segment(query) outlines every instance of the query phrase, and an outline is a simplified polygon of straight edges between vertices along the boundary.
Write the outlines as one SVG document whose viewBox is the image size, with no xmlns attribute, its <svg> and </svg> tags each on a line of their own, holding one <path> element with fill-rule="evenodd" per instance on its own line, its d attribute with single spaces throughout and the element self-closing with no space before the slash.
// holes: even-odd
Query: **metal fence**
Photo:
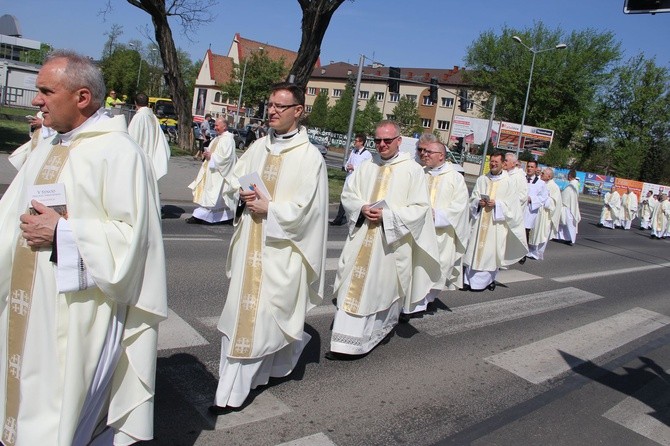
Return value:
<svg viewBox="0 0 670 446">
<path fill-rule="evenodd" d="M 38 93 L 37 90 L 5 86 L 0 86 L 0 105 L 6 106 L 32 108 L 32 101 Z"/>
</svg>

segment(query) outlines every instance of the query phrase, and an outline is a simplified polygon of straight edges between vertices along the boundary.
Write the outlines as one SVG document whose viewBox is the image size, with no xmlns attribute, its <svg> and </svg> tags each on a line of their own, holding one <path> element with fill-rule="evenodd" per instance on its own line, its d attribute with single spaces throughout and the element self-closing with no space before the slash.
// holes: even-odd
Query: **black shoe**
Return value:
<svg viewBox="0 0 670 446">
<path fill-rule="evenodd" d="M 342 360 L 346 359 L 346 355 L 335 352 L 329 351 L 327 351 L 324 356 L 325 358 L 326 359 L 334 361 Z"/>
<path fill-rule="evenodd" d="M 471 288 L 469 284 L 463 284 L 463 287 L 460 289 L 463 291 L 471 291 Z"/>
<path fill-rule="evenodd" d="M 528 257 L 524 256 L 517 262 L 522 265 L 525 264 L 527 258 Z"/>
<path fill-rule="evenodd" d="M 494 291 L 496 287 L 496 285 L 495 281 L 493 282 L 487 286 L 487 289 L 491 291 Z"/>
<path fill-rule="evenodd" d="M 339 226 L 344 225 L 344 221 L 338 221 L 334 220 L 329 222 L 329 225 L 334 226 Z"/>
<path fill-rule="evenodd" d="M 187 224 L 206 224 L 207 222 L 198 218 L 191 216 L 185 220 Z"/>
<path fill-rule="evenodd" d="M 411 317 L 410 314 L 402 313 L 399 316 L 399 323 L 407 323 L 409 322 Z"/>
<path fill-rule="evenodd" d="M 224 415 L 235 411 L 237 408 L 226 406 L 224 406 L 212 405 L 208 407 L 208 412 L 213 415 L 217 416 L 222 415 Z"/>
</svg>

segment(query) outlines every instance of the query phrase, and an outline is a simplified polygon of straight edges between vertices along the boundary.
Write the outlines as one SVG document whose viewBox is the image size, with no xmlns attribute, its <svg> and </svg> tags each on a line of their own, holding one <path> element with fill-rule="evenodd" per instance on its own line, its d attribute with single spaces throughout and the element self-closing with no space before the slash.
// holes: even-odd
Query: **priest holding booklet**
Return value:
<svg viewBox="0 0 670 446">
<path fill-rule="evenodd" d="M 325 358 L 332 360 L 356 357 L 368 353 L 388 335 L 398 322 L 403 307 L 409 313 L 439 281 L 441 275 L 437 240 L 429 198 L 427 182 L 423 169 L 410 155 L 399 150 L 401 139 L 399 126 L 394 121 L 381 121 L 376 128 L 374 141 L 381 160 L 365 160 L 353 173 L 344 186 L 341 198 L 349 224 L 349 234 L 339 260 L 334 289 L 337 296 L 337 310 L 333 326 L 330 349 Z"/>
<path fill-rule="evenodd" d="M 0 310 L 0 417 L 3 425 L 1 442 L 6 446 L 40 445 L 129 444 L 153 438 L 153 411 L 158 325 L 167 315 L 166 277 L 157 188 L 152 166 L 143 151 L 128 135 L 124 116 L 109 117 L 103 110 L 105 87 L 101 71 L 89 58 L 69 51 L 54 51 L 47 58 L 36 79 L 37 94 L 32 103 L 42 111 L 45 125 L 57 132 L 51 138 L 42 139 L 21 163 L 19 172 L 0 201 Z"/>
<path fill-rule="evenodd" d="M 226 273 L 230 280 L 228 294 L 217 328 L 223 333 L 218 385 L 213 405 L 208 410 L 218 416 L 241 407 L 252 388 L 267 384 L 270 377 L 284 377 L 291 373 L 310 337 L 304 330 L 305 314 L 322 301 L 324 291 L 326 238 L 328 223 L 328 189 L 326 165 L 318 149 L 309 142 L 306 128 L 298 124 L 304 113 L 304 90 L 294 84 L 282 83 L 272 87 L 267 106 L 271 130 L 268 135 L 255 141 L 239 159 L 225 184 L 223 193 L 238 198 L 234 223 L 235 228 L 228 253 Z"/>
</svg>

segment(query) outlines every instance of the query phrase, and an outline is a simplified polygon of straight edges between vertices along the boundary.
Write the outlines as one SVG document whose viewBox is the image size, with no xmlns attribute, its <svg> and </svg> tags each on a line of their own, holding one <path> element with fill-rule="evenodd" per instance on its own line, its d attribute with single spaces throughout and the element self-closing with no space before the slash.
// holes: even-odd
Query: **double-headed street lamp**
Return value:
<svg viewBox="0 0 670 446">
<path fill-rule="evenodd" d="M 136 93 L 139 92 L 140 76 L 141 72 L 142 56 L 138 48 L 134 50 L 138 53 L 139 58 L 138 71 L 136 86 Z M 131 48 L 135 48 L 136 45 L 131 42 L 128 44 Z M 158 50 L 155 48 L 151 48 L 150 51 L 153 51 L 151 52 Z"/>
<path fill-rule="evenodd" d="M 514 35 L 512 39 L 527 49 L 533 54 L 528 83 L 523 112 L 520 130 L 518 143 L 516 151 L 516 157 L 518 158 L 520 150 L 527 108 L 532 79 L 533 72 L 534 68 L 535 58 L 538 53 L 546 52 L 547 51 L 565 49 L 568 45 L 561 43 L 553 47 L 540 50 L 537 50 L 533 47 L 529 47 L 523 43 L 520 37 Z"/>
<path fill-rule="evenodd" d="M 239 123 L 239 113 L 241 105 L 242 98 L 245 79 L 246 72 L 248 61 L 251 56 L 253 52 L 252 50 L 246 58 L 245 56 L 245 60 L 241 82 L 240 91 L 237 104 L 235 118 L 235 127 L 238 127 Z M 262 47 L 258 47 L 258 50 L 261 51 L 265 48 Z"/>
</svg>

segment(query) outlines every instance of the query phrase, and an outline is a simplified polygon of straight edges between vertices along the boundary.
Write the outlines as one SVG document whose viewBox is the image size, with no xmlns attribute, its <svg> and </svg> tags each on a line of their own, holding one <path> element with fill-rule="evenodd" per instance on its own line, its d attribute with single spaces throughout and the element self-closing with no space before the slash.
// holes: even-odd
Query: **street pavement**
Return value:
<svg viewBox="0 0 670 446">
<path fill-rule="evenodd" d="M 307 314 L 306 331 L 313 336 L 293 374 L 254 391 L 241 411 L 216 418 L 206 413 L 216 389 L 221 334 L 215 329 L 227 292 L 225 260 L 233 227 L 188 225 L 183 221 L 193 209 L 189 185 L 201 164 L 183 156 L 171 159 L 169 173 L 160 183 L 161 199 L 168 213 L 162 224 L 168 269 L 169 317 L 160 327 L 157 378 L 155 439 L 147 445 L 257 445 L 261 446 L 404 445 L 670 445 L 670 303 L 667 284 L 670 240 L 651 240 L 646 232 L 596 228 L 599 206 L 584 202 L 581 207 L 583 217 L 576 246 L 550 243 L 544 261 L 531 261 L 501 271 L 495 292 L 443 292 L 436 310 L 399 326 L 385 342 L 368 355 L 356 361 L 325 361 L 333 315 L 332 289 L 337 262 L 346 238 L 345 227 L 330 227 L 327 245 L 326 295 L 323 303 Z M 13 168 L 0 155 L 0 185 L 13 178 Z"/>
</svg>

